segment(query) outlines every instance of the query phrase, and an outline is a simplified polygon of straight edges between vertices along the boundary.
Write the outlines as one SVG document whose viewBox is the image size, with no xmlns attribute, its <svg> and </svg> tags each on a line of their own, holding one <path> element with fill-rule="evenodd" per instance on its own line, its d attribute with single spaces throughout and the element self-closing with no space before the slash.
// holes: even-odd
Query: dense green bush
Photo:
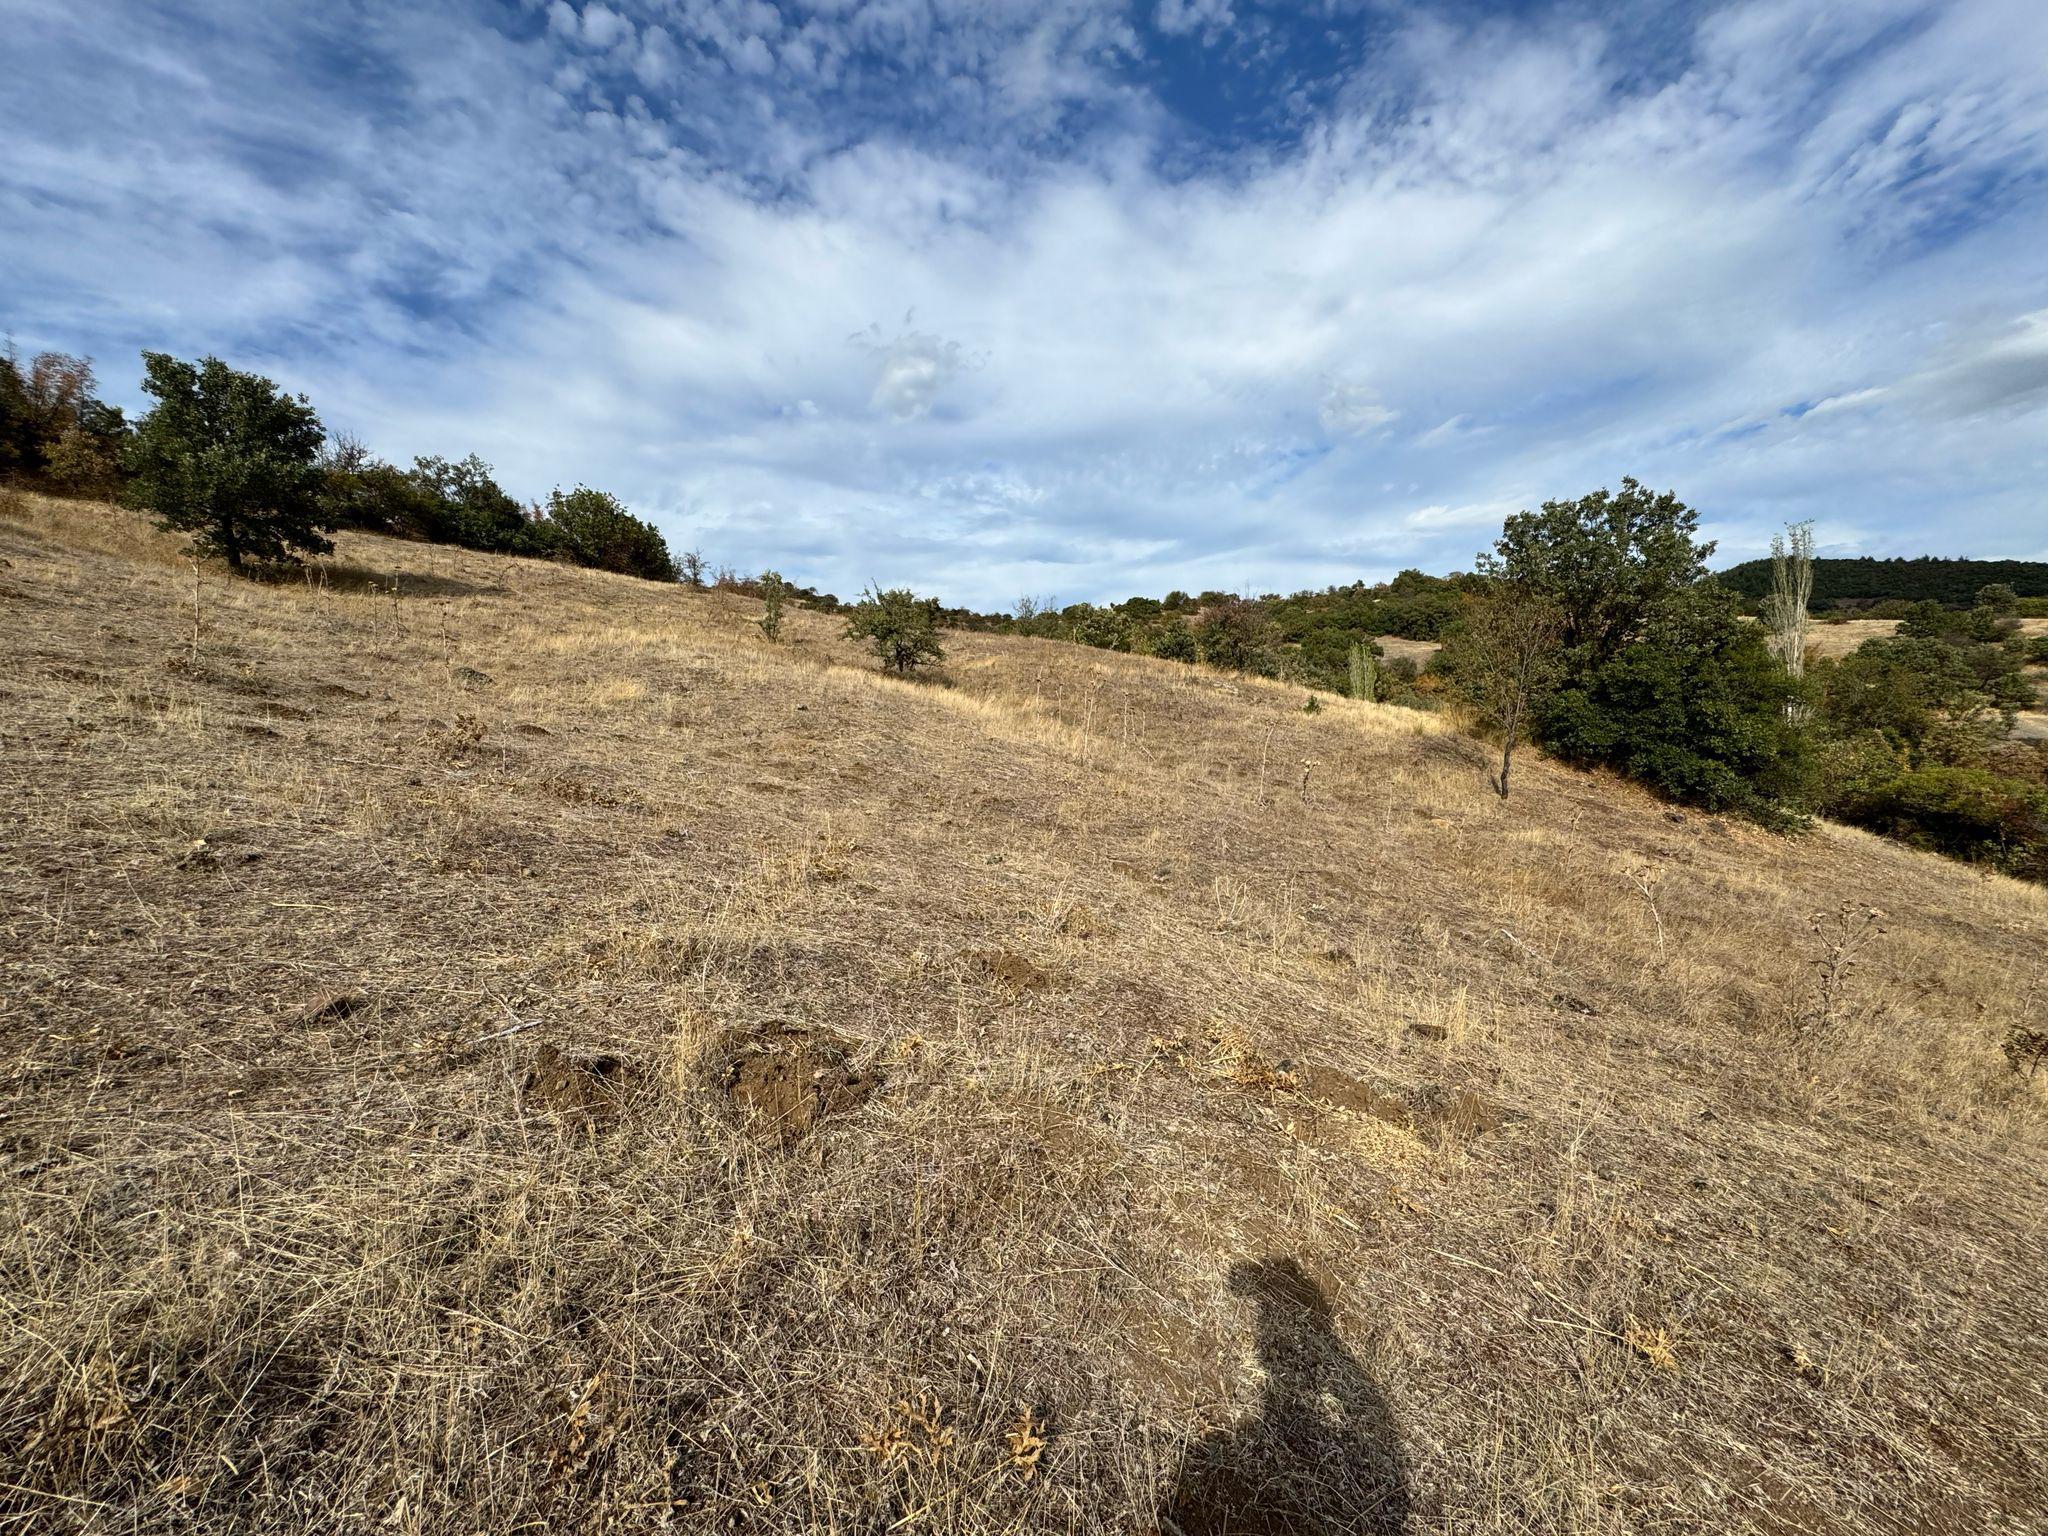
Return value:
<svg viewBox="0 0 2048 1536">
<path fill-rule="evenodd" d="M 651 524 L 630 514 L 615 496 L 580 485 L 566 494 L 559 489 L 551 493 L 545 519 L 563 553 L 580 565 L 658 581 L 675 580 L 675 565 L 663 536 Z"/>
<path fill-rule="evenodd" d="M 1260 605 L 1243 598 L 1225 597 L 1207 607 L 1192 627 L 1201 659 L 1211 666 L 1242 673 L 1270 675 L 1276 670 L 1277 630 Z"/>
<path fill-rule="evenodd" d="M 162 528 L 189 533 L 195 552 L 224 557 L 231 566 L 294 559 L 301 553 L 330 551 L 318 499 L 323 428 L 307 400 L 286 394 L 267 378 L 234 370 L 211 356 L 194 365 L 157 352 L 145 352 L 145 390 L 158 401 L 137 426 L 129 455 L 136 488 Z"/>
<path fill-rule="evenodd" d="M 2036 879 L 2048 879 L 2048 791 L 1983 767 L 1936 765 L 1854 781 L 1832 794 L 1830 809 L 1841 818 L 1902 841 L 1956 857 L 1987 863 L 2010 873 Z"/>
<path fill-rule="evenodd" d="M 1151 654 L 1162 659 L 1191 663 L 1199 660 L 1199 647 L 1193 630 L 1186 619 L 1176 613 L 1165 617 L 1146 633 L 1146 647 Z"/>
<path fill-rule="evenodd" d="M 869 590 L 851 612 L 846 632 L 849 638 L 868 640 L 885 669 L 905 677 L 924 664 L 944 660 L 937 629 L 938 604 L 933 600 L 917 598 L 909 589 Z"/>
<path fill-rule="evenodd" d="M 1544 701 L 1539 712 L 1541 740 L 1553 753 L 1576 764 L 1608 766 L 1669 796 L 1710 809 L 1737 810 L 1774 824 L 1796 820 L 1810 796 L 1813 758 L 1806 738 L 1789 717 L 1800 691 L 1767 647 L 1757 626 L 1742 621 L 1734 595 L 1703 583 L 1660 604 L 1639 637 L 1604 661 L 1581 666 L 1571 680 Z"/>
</svg>

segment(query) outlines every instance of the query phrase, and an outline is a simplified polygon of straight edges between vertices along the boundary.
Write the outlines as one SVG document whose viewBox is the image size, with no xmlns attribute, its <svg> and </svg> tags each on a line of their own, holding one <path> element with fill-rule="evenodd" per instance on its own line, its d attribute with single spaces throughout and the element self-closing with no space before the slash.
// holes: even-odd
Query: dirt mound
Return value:
<svg viewBox="0 0 2048 1536">
<path fill-rule="evenodd" d="M 1329 1067 L 1300 1063 L 1290 1064 L 1290 1074 L 1297 1091 L 1319 1103 L 1367 1115 L 1405 1130 L 1446 1139 L 1464 1139 L 1498 1131 L 1509 1118 L 1501 1106 L 1471 1089 L 1428 1083 L 1402 1093 L 1391 1092 Z"/>
<path fill-rule="evenodd" d="M 1053 983 L 1051 975 L 1031 960 L 1007 949 L 972 951 L 968 958 L 974 969 L 1000 989 L 1013 993 L 1041 992 L 1050 989 Z"/>
<path fill-rule="evenodd" d="M 526 1102 L 539 1105 L 566 1122 L 597 1126 L 613 1122 L 629 1099 L 651 1079 L 647 1066 L 615 1054 L 567 1051 L 550 1044 L 539 1047 L 521 1089 Z"/>
<path fill-rule="evenodd" d="M 775 1032 L 733 1031 L 723 1038 L 707 1056 L 710 1078 L 752 1133 L 764 1140 L 788 1147 L 804 1139 L 826 1118 L 859 1108 L 881 1084 L 880 1075 L 858 1069 L 854 1062 L 855 1042 L 829 1032 L 787 1025 Z"/>
<path fill-rule="evenodd" d="M 1319 1103 L 1364 1114 L 1404 1129 L 1414 1128 L 1414 1115 L 1407 1102 L 1398 1095 L 1331 1068 L 1314 1064 L 1294 1064 L 1291 1074 L 1300 1092 Z"/>
</svg>

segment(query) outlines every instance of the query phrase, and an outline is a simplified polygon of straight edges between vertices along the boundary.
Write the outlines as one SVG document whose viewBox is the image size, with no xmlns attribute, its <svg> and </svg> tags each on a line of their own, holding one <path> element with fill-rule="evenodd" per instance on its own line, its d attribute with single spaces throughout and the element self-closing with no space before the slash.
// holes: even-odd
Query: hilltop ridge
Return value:
<svg viewBox="0 0 2048 1536">
<path fill-rule="evenodd" d="M 352 532 L 301 577 L 265 584 L 194 572 L 134 513 L 27 497 L 0 524 L 1 1037 L 6 1043 L 0 1510 L 40 1530 L 1117 1530 L 1893 1532 L 2038 1529 L 2048 1501 L 2048 1280 L 2040 1263 L 2048 1073 L 2023 1070 L 2041 1012 L 2048 892 L 1828 825 L 1796 839 L 1668 807 L 1620 781 L 1530 761 L 1505 805 L 1487 787 L 1483 749 L 1438 717 L 1150 659 L 1019 637 L 955 633 L 934 681 L 885 679 L 826 616 L 792 609 L 771 645 L 750 599 Z"/>
</svg>

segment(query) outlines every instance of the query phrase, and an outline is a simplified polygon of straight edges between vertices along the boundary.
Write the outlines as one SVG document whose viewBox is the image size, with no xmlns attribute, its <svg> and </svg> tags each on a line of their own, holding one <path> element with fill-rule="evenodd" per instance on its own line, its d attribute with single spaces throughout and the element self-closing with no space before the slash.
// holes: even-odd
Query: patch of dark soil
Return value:
<svg viewBox="0 0 2048 1536">
<path fill-rule="evenodd" d="M 317 997 L 293 1012 L 285 1022 L 297 1027 L 310 1027 L 339 1022 L 347 1019 L 367 1005 L 367 999 L 358 993 L 342 992 Z"/>
<path fill-rule="evenodd" d="M 529 1103 L 537 1103 L 565 1122 L 596 1126 L 613 1122 L 627 1102 L 649 1083 L 651 1075 L 646 1065 L 616 1054 L 568 1051 L 550 1044 L 539 1047 L 522 1086 L 522 1094 Z"/>
<path fill-rule="evenodd" d="M 996 949 L 970 952 L 968 959 L 980 974 L 998 987 L 1013 993 L 1031 993 L 1049 990 L 1054 983 L 1050 974 L 1030 960 L 1009 950 Z"/>
<path fill-rule="evenodd" d="M 748 1129 L 763 1140 L 789 1147 L 809 1136 L 824 1119 L 857 1109 L 881 1086 L 880 1075 L 859 1070 L 853 1062 L 854 1042 L 834 1034 L 793 1025 L 771 1032 L 732 1031 L 707 1054 L 708 1075 Z"/>
</svg>

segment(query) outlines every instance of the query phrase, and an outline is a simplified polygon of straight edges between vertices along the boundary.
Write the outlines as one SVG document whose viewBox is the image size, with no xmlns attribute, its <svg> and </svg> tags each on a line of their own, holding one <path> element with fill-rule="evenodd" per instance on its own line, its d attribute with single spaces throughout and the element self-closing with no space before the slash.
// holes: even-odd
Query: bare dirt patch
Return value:
<svg viewBox="0 0 2048 1536">
<path fill-rule="evenodd" d="M 859 1108 L 882 1084 L 878 1073 L 855 1066 L 856 1043 L 830 1032 L 791 1025 L 764 1031 L 732 1031 L 716 1042 L 706 1056 L 709 1078 L 752 1135 L 788 1148 L 812 1134 L 824 1120 Z"/>
<path fill-rule="evenodd" d="M 546 1043 L 537 1050 L 521 1089 L 527 1103 L 540 1106 L 567 1123 L 600 1126 L 614 1122 L 634 1096 L 648 1089 L 653 1075 L 645 1064 L 615 1053 L 568 1050 Z"/>
</svg>

